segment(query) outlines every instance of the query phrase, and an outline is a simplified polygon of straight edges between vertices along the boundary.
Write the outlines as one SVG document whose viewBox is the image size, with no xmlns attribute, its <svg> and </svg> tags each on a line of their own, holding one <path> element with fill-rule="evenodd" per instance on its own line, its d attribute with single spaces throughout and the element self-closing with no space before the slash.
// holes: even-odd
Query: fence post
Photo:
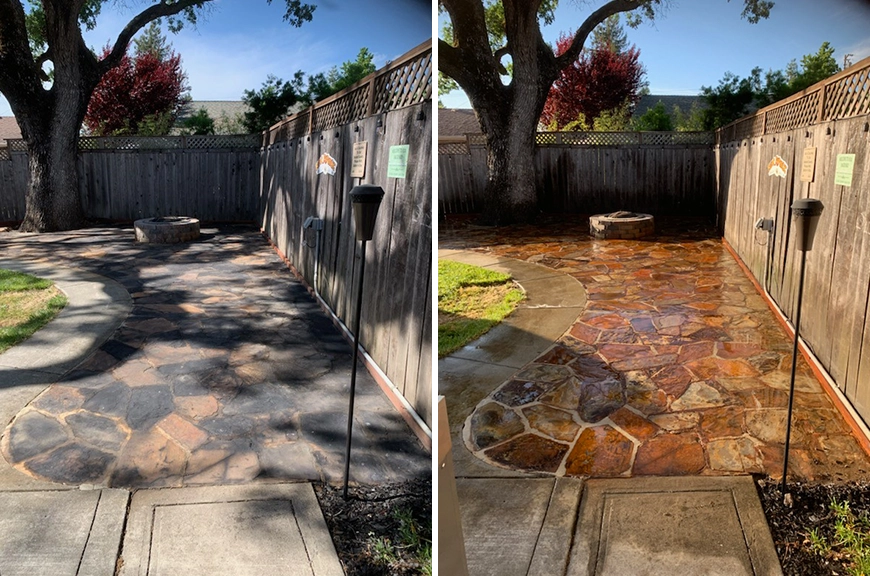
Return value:
<svg viewBox="0 0 870 576">
<path fill-rule="evenodd" d="M 375 76 L 369 81 L 367 91 L 367 117 L 370 117 L 374 115 L 375 103 L 374 93 L 375 91 Z"/>
<path fill-rule="evenodd" d="M 316 105 L 312 104 L 309 109 L 308 127 L 307 134 L 312 134 L 314 125 L 314 111 Z"/>
<path fill-rule="evenodd" d="M 817 110 L 817 114 L 816 123 L 824 121 L 824 110 L 827 84 L 819 89 L 819 105 Z"/>
</svg>

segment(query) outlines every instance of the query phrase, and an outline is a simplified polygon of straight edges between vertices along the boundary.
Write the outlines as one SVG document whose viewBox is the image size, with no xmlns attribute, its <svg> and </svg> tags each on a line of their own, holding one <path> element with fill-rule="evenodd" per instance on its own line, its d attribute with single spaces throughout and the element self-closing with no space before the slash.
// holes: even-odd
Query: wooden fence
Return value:
<svg viewBox="0 0 870 576">
<path fill-rule="evenodd" d="M 719 130 L 717 150 L 720 231 L 788 318 L 796 314 L 797 278 L 800 253 L 795 250 L 789 205 L 797 198 L 817 197 L 825 204 L 812 252 L 808 252 L 801 335 L 864 420 L 870 422 L 870 223 L 870 59 L 866 59 L 837 75 L 798 94 Z M 855 154 L 851 186 L 835 184 L 836 163 L 840 154 Z M 815 148 L 811 183 L 801 178 L 803 154 Z M 784 177 L 770 174 L 768 166 L 778 155 L 788 167 Z M 773 218 L 775 228 L 771 234 L 755 229 L 758 218 Z"/>
<path fill-rule="evenodd" d="M 297 132 L 298 123 L 312 115 L 304 112 L 273 127 L 264 137 L 260 221 L 265 232 L 343 322 L 351 326 L 360 262 L 359 243 L 355 241 L 349 193 L 354 185 L 364 183 L 380 185 L 387 193 L 380 207 L 374 239 L 368 244 L 361 332 L 361 344 L 425 422 L 431 427 L 432 374 L 431 349 L 432 238 L 431 223 L 432 160 L 431 43 L 426 43 L 362 82 L 387 93 L 373 96 L 375 102 L 390 101 L 388 110 L 377 106 L 375 116 L 356 118 L 337 126 L 332 119 L 322 130 Z M 391 146 L 409 145 L 406 178 L 387 177 Z M 354 143 L 366 143 L 364 178 L 351 178 Z M 332 105 L 340 108 L 342 98 L 355 103 L 361 88 L 355 85 L 331 100 Z M 317 173 L 318 160 L 328 153 L 335 163 L 335 174 Z M 323 221 L 322 231 L 303 227 L 309 216 Z M 397 95 L 414 95 L 410 100 Z"/>
<path fill-rule="evenodd" d="M 580 213 L 607 212 L 621 209 L 672 215 L 713 216 L 715 209 L 715 166 L 712 146 L 714 135 L 710 133 L 660 132 L 586 132 L 572 133 L 542 132 L 537 134 L 536 167 L 539 204 L 544 211 Z M 470 134 L 460 138 L 439 138 L 439 208 L 442 214 L 478 212 L 487 178 L 486 152 L 482 135 Z"/>
<path fill-rule="evenodd" d="M 193 136 L 81 138 L 78 162 L 79 189 L 87 217 L 125 221 L 149 216 L 182 215 L 196 217 L 204 221 L 255 221 L 258 214 L 260 158 L 260 136 Z M 29 179 L 27 155 L 23 140 L 10 140 L 6 158 L 0 157 L 0 222 L 15 222 L 24 219 L 25 195 Z"/>
</svg>

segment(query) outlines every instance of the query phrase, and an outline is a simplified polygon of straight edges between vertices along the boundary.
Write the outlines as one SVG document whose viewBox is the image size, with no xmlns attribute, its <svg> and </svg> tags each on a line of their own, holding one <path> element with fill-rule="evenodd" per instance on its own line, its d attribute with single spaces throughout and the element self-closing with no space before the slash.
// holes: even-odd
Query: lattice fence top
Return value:
<svg viewBox="0 0 870 576">
<path fill-rule="evenodd" d="M 540 147 L 558 146 L 563 147 L 596 147 L 635 146 L 708 146 L 714 143 L 716 135 L 712 132 L 537 132 L 536 137 L 536 145 Z M 465 134 L 464 141 L 457 141 L 456 137 L 439 139 L 439 154 L 467 154 L 470 148 L 485 146 L 485 138 L 483 134 Z"/>
<path fill-rule="evenodd" d="M 266 131 L 265 140 L 267 144 L 337 127 L 378 114 L 414 105 L 431 99 L 433 70 L 432 53 L 432 44 L 430 40 L 418 46 L 391 63 L 342 91 L 315 104 L 310 108 L 287 118 Z"/>
<path fill-rule="evenodd" d="M 536 136 L 536 142 L 538 146 L 599 146 L 603 147 L 624 146 L 662 146 L 685 145 L 708 145 L 712 143 L 714 138 L 713 133 L 707 132 L 539 132 Z"/>
<path fill-rule="evenodd" d="M 374 78 L 374 102 L 373 113 L 380 113 L 409 106 L 427 100 L 431 98 L 432 60 L 431 46 L 429 51 L 418 55 L 395 66 L 388 66 L 386 70 Z"/>
<path fill-rule="evenodd" d="M 459 155 L 469 154 L 470 152 L 467 144 L 463 142 L 464 143 L 451 142 L 445 143 L 439 142 L 438 147 L 438 155 L 447 154 L 461 154 Z"/>
<path fill-rule="evenodd" d="M 828 120 L 849 118 L 870 113 L 870 63 L 868 65 L 830 83 L 824 89 L 824 118 Z"/>
<path fill-rule="evenodd" d="M 24 139 L 8 139 L 7 142 L 7 150 L 10 152 L 26 152 L 27 148 Z"/>
<path fill-rule="evenodd" d="M 252 135 L 214 135 L 192 136 L 169 136 L 147 137 L 136 136 L 112 137 L 82 137 L 79 141 L 79 149 L 83 151 L 110 150 L 124 151 L 129 150 L 217 149 L 260 148 L 261 138 L 257 133 Z"/>
<path fill-rule="evenodd" d="M 762 109 L 751 115 L 735 121 L 717 131 L 717 142 L 722 143 L 786 131 L 809 126 L 822 122 L 844 119 L 870 114 L 870 58 L 866 58 L 847 69 L 806 89 L 802 92 Z"/>
<path fill-rule="evenodd" d="M 9 152 L 7 148 L 4 146 L 5 147 L 0 147 L 0 161 L 7 161 L 11 160 L 11 157 Z"/>
</svg>

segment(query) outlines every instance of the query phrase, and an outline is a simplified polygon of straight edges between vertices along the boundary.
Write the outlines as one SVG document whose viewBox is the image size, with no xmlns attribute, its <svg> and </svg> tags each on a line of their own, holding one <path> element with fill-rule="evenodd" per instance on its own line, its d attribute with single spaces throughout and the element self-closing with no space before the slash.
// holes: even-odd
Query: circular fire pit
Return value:
<svg viewBox="0 0 870 576">
<path fill-rule="evenodd" d="M 168 244 L 192 241 L 198 238 L 200 233 L 200 225 L 198 219 L 186 217 L 158 217 L 136 220 L 134 226 L 137 243 L 159 243 Z"/>
<path fill-rule="evenodd" d="M 638 213 L 623 211 L 618 211 L 613 213 L 590 216 L 590 234 L 597 239 L 635 239 L 644 237 L 654 233 L 654 217 L 649 214 Z"/>
</svg>

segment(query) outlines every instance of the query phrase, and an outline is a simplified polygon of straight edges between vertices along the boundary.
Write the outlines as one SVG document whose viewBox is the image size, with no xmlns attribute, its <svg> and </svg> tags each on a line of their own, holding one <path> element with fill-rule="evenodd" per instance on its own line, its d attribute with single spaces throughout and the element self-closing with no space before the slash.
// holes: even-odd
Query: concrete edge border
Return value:
<svg viewBox="0 0 870 576">
<path fill-rule="evenodd" d="M 34 377 L 42 376 L 46 384 L 51 384 L 76 367 L 109 338 L 124 322 L 132 309 L 132 297 L 122 285 L 104 276 L 76 269 L 18 260 L 0 259 L 0 267 L 31 274 L 50 280 L 68 297 L 68 305 L 49 323 L 28 339 L 0 355 L 0 371 L 7 387 L 18 382 L 34 384 Z"/>
<path fill-rule="evenodd" d="M 480 368 L 488 365 L 492 369 L 476 371 L 476 385 L 494 391 L 539 356 L 554 346 L 556 341 L 567 332 L 586 308 L 588 300 L 586 290 L 582 283 L 569 275 L 535 263 L 473 251 L 452 249 L 439 249 L 438 259 L 448 259 L 510 273 L 526 293 L 526 300 L 506 319 L 487 333 L 459 350 L 438 361 L 439 381 L 445 372 L 461 372 L 462 368 L 449 370 L 443 362 L 449 359 L 451 364 Z M 469 421 L 475 409 L 488 397 L 488 393 L 466 415 L 459 418 L 450 417 L 451 427 L 457 435 L 455 441 L 462 444 L 464 451 L 472 455 L 474 461 L 500 475 L 506 473 L 529 477 L 552 477 L 553 474 L 520 470 L 499 465 L 470 450 Z M 500 362 L 488 359 L 486 349 L 500 348 L 500 343 L 507 341 L 522 342 L 522 347 L 512 347 L 509 360 Z M 526 327 L 533 325 L 544 333 L 529 339 Z M 554 294 L 544 293 L 542 289 L 560 285 L 562 289 Z M 464 458 L 457 458 L 457 474 L 464 478 L 466 470 L 458 463 Z M 448 412 L 455 414 L 456 407 L 451 405 L 449 395 L 447 399 Z M 545 317 L 547 322 L 536 322 Z M 455 457 L 461 453 L 454 449 Z M 478 469 L 474 476 L 484 471 Z M 482 351 L 471 349 L 480 347 Z"/>
</svg>

